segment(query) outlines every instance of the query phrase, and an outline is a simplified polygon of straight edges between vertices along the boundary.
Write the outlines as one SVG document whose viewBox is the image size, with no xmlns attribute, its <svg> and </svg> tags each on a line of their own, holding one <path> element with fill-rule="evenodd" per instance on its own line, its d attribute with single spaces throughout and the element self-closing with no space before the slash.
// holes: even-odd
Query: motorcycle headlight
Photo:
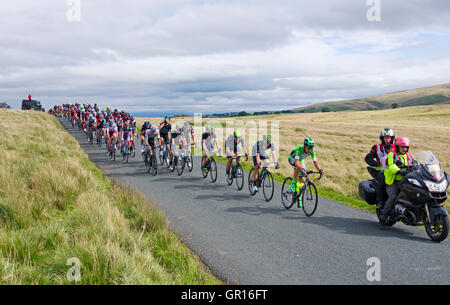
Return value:
<svg viewBox="0 0 450 305">
<path fill-rule="evenodd" d="M 410 178 L 411 179 L 408 179 L 409 182 L 417 186 L 422 187 L 422 186 L 419 182 L 418 180 Z"/>
<path fill-rule="evenodd" d="M 428 187 L 429 191 L 434 192 L 445 192 L 448 186 L 447 181 L 444 180 L 443 182 L 439 183 L 435 183 L 431 181 L 425 181 L 426 186 Z"/>
</svg>

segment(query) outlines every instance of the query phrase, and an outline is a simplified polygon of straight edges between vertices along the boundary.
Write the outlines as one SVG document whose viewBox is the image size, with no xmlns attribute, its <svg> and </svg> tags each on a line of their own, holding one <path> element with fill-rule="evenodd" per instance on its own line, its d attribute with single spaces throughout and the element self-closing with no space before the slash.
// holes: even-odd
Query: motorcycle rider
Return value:
<svg viewBox="0 0 450 305">
<path fill-rule="evenodd" d="M 393 144 L 395 140 L 395 134 L 393 130 L 389 128 L 385 128 L 381 131 L 380 136 L 381 144 L 377 144 L 372 147 L 371 151 L 367 154 L 365 158 L 365 162 L 372 167 L 368 168 L 370 175 L 377 180 L 377 190 L 376 188 L 377 203 L 381 205 L 384 200 L 385 189 L 384 176 L 384 171 L 387 167 L 387 159 L 389 151 L 395 150 L 395 146 Z"/>
<path fill-rule="evenodd" d="M 409 139 L 405 137 L 400 137 L 395 140 L 395 151 L 393 150 L 388 153 L 387 162 L 388 167 L 385 169 L 384 174 L 386 186 L 386 190 L 388 195 L 388 199 L 384 207 L 380 212 L 380 223 L 383 224 L 387 219 L 391 211 L 394 206 L 395 200 L 400 191 L 400 187 L 399 183 L 408 172 L 405 168 L 409 165 L 413 165 L 413 159 L 412 155 L 408 153 L 409 149 L 410 143 Z"/>
</svg>

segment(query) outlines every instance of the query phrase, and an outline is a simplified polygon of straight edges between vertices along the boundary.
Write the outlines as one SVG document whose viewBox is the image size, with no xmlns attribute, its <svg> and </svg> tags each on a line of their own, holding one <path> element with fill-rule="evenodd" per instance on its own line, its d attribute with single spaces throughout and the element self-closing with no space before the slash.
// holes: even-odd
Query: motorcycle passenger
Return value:
<svg viewBox="0 0 450 305">
<path fill-rule="evenodd" d="M 380 224 L 386 221 L 391 211 L 394 206 L 396 197 L 397 197 L 400 191 L 400 187 L 399 183 L 407 173 L 406 167 L 413 164 L 413 159 L 412 155 L 408 153 L 409 149 L 410 143 L 409 139 L 405 137 L 400 137 L 395 140 L 395 151 L 390 151 L 387 158 L 387 163 L 388 167 L 385 169 L 384 174 L 386 186 L 386 190 L 388 195 L 388 199 L 384 207 L 381 211 Z"/>
<path fill-rule="evenodd" d="M 365 162 L 372 167 L 368 168 L 369 172 L 373 178 L 377 180 L 377 190 L 376 188 L 377 203 L 381 205 L 384 200 L 385 195 L 384 171 L 387 167 L 387 157 L 389 152 L 395 149 L 394 143 L 395 139 L 395 135 L 393 129 L 386 128 L 381 131 L 380 136 L 381 144 L 377 144 L 372 147 L 371 151 L 367 154 L 365 158 Z"/>
</svg>

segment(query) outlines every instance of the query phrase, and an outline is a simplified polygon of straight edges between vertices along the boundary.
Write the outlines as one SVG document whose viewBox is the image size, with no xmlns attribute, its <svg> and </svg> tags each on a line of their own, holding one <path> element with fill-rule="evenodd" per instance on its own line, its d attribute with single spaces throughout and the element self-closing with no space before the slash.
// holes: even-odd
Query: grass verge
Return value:
<svg viewBox="0 0 450 305">
<path fill-rule="evenodd" d="M 0 114 L 0 284 L 217 284 L 221 284 L 193 253 L 168 229 L 164 213 L 148 202 L 142 194 L 134 190 L 122 187 L 108 179 L 88 158 L 74 138 L 68 135 L 56 119 L 44 113 L 1 109 Z M 69 263 L 71 258 L 76 258 L 80 263 L 80 281 L 72 281 L 68 276 L 73 266 Z"/>
</svg>

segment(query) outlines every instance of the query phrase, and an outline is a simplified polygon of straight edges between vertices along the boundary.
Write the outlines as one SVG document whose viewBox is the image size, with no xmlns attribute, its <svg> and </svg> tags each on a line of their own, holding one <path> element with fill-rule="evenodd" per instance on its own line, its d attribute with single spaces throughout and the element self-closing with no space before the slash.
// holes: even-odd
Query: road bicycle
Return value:
<svg viewBox="0 0 450 305">
<path fill-rule="evenodd" d="M 126 161 L 127 164 L 129 160 L 130 150 L 128 145 L 128 141 L 124 141 L 124 143 L 122 153 L 122 157 L 123 157 L 122 161 Z"/>
<path fill-rule="evenodd" d="M 156 148 L 153 148 L 147 149 L 147 147 L 145 144 L 145 149 L 143 153 L 142 153 L 144 157 L 144 161 L 146 166 L 147 172 L 151 173 L 154 176 L 156 176 L 157 172 L 157 167 L 158 163 L 156 157 Z"/>
<path fill-rule="evenodd" d="M 232 165 L 227 181 L 228 185 L 232 185 L 234 178 L 236 181 L 236 185 L 238 190 L 242 190 L 244 183 L 244 172 L 239 160 L 240 157 L 232 157 L 233 162 Z"/>
<path fill-rule="evenodd" d="M 272 173 L 267 168 L 272 165 L 269 163 L 264 163 L 261 170 L 258 170 L 258 177 L 256 181 L 253 180 L 254 167 L 250 170 L 248 178 L 248 187 L 251 195 L 253 196 L 258 192 L 253 189 L 255 182 L 259 190 L 262 187 L 264 197 L 266 201 L 270 201 L 273 197 L 275 185 Z"/>
<path fill-rule="evenodd" d="M 115 161 L 117 146 L 117 144 L 113 143 L 113 140 L 111 140 L 111 144 L 109 150 L 107 147 L 108 154 L 109 152 L 109 157 L 114 161 Z"/>
<path fill-rule="evenodd" d="M 318 194 L 317 189 L 314 183 L 310 181 L 309 175 L 314 174 L 320 174 L 319 181 L 322 177 L 324 175 L 320 172 L 315 172 L 311 170 L 306 172 L 306 174 L 299 174 L 298 179 L 306 177 L 306 181 L 305 181 L 303 186 L 299 192 L 292 192 L 290 186 L 292 179 L 291 177 L 286 178 L 283 183 L 281 193 L 281 197 L 283 205 L 286 209 L 290 209 L 298 200 L 300 195 L 302 195 L 302 200 L 303 210 L 306 216 L 310 217 L 314 214 L 317 208 L 318 200 Z"/>
<path fill-rule="evenodd" d="M 214 154 L 207 159 L 206 164 L 204 164 L 203 159 L 203 157 L 200 158 L 201 164 L 201 170 L 203 178 L 205 178 L 210 174 L 211 179 L 213 183 L 216 182 L 217 178 L 217 164 L 214 158 Z"/>
<path fill-rule="evenodd" d="M 184 164 L 189 172 L 192 172 L 193 168 L 193 163 L 192 154 L 190 150 L 190 149 L 185 148 L 187 149 L 182 149 L 184 150 L 183 154 Z"/>
<path fill-rule="evenodd" d="M 168 149 L 167 150 L 167 146 L 164 142 L 162 146 L 163 147 L 162 151 L 160 147 L 159 157 L 160 165 L 162 165 L 165 163 L 168 168 L 170 167 L 170 153 Z"/>
</svg>

